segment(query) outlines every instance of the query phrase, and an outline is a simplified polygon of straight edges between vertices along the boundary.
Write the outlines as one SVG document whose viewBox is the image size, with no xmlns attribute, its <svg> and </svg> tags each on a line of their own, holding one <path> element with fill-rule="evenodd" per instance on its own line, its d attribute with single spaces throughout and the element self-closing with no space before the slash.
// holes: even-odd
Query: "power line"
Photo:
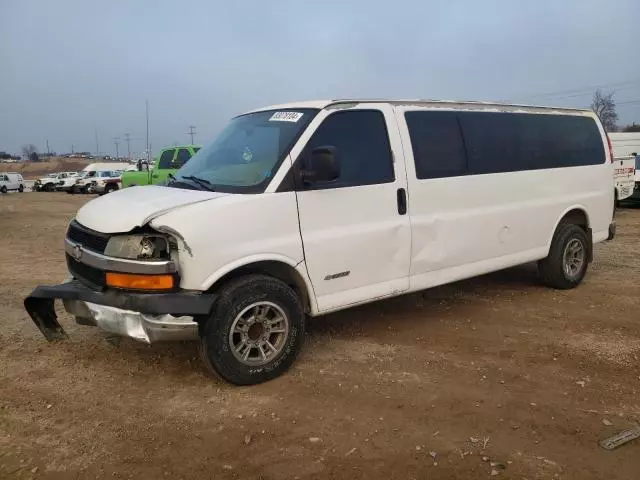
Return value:
<svg viewBox="0 0 640 480">
<path fill-rule="evenodd" d="M 620 82 L 613 82 L 592 86 L 588 86 L 565 90 L 553 91 L 544 93 L 524 95 L 517 96 L 517 98 L 524 99 L 531 98 L 535 98 L 556 97 L 562 95 L 578 94 L 587 91 L 592 92 L 596 89 L 601 88 L 606 88 L 630 86 L 633 85 L 640 84 L 640 79 L 631 80 Z"/>
<path fill-rule="evenodd" d="M 631 100 L 618 102 L 616 102 L 616 105 L 633 104 L 640 103 L 640 99 L 635 99 Z"/>
<path fill-rule="evenodd" d="M 191 139 L 191 145 L 193 145 L 194 144 L 195 126 L 191 125 L 187 128 L 189 128 L 189 132 L 186 134 L 190 135 Z"/>
</svg>

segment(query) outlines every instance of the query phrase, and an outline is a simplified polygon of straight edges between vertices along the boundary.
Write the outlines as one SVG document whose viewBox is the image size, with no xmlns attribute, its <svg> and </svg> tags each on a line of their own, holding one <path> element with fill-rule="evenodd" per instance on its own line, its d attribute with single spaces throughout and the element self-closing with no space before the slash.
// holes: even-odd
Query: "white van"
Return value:
<svg viewBox="0 0 640 480">
<path fill-rule="evenodd" d="M 79 322 L 147 342 L 170 339 L 199 339 L 204 364 L 221 378 L 236 384 L 254 384 L 277 377 L 291 365 L 302 345 L 305 316 L 316 316 L 372 301 L 440 285 L 537 260 L 542 281 L 553 288 L 570 289 L 580 284 L 592 259 L 594 244 L 614 237 L 611 155 L 603 128 L 592 111 L 493 104 L 422 101 L 345 101 L 300 102 L 257 110 L 234 118 L 212 144 L 198 152 L 166 186 L 130 187 L 84 204 L 69 226 L 64 248 L 72 280 L 53 287 L 37 287 L 25 301 L 25 308 L 48 340 L 67 337 L 55 316 L 52 299 L 64 299 L 65 307 Z"/>
<path fill-rule="evenodd" d="M 9 191 L 13 191 L 24 192 L 24 180 L 21 174 L 13 172 L 4 172 L 0 174 L 0 193 L 6 193 Z"/>
</svg>

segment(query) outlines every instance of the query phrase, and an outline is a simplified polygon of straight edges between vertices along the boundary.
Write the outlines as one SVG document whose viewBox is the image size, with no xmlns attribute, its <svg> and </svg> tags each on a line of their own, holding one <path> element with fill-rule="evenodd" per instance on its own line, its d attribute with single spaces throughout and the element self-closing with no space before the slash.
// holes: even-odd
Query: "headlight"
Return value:
<svg viewBox="0 0 640 480">
<path fill-rule="evenodd" d="M 110 238 L 106 247 L 104 254 L 111 257 L 142 260 L 163 259 L 169 259 L 169 243 L 167 238 L 159 234 L 142 234 L 140 235 L 131 235 L 115 236 Z"/>
</svg>

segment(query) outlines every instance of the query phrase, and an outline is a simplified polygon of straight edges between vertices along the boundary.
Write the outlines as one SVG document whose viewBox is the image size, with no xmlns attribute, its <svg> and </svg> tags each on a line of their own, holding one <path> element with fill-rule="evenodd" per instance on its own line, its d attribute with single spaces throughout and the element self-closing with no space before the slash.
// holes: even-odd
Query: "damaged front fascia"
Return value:
<svg viewBox="0 0 640 480">
<path fill-rule="evenodd" d="M 181 241 L 185 251 L 190 257 L 194 257 L 192 251 L 188 244 L 182 235 L 178 232 L 170 227 L 162 225 L 164 226 L 154 226 L 154 229 L 159 232 L 168 234 L 175 237 Z"/>
</svg>

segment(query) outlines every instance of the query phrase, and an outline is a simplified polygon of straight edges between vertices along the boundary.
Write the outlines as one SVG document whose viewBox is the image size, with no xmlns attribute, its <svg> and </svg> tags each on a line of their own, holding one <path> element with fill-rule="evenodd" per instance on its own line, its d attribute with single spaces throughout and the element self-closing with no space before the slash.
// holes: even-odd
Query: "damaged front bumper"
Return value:
<svg viewBox="0 0 640 480">
<path fill-rule="evenodd" d="M 100 291 L 93 290 L 76 280 L 54 286 L 38 286 L 24 302 L 25 309 L 48 341 L 66 339 L 67 335 L 58 320 L 55 312 L 54 303 L 56 299 L 62 300 L 66 311 L 74 315 L 78 324 L 96 326 L 108 332 L 129 337 L 148 343 L 169 340 L 188 340 L 198 338 L 198 326 L 193 317 L 209 315 L 215 299 L 215 295 L 184 292 L 160 293 L 135 293 L 110 290 Z"/>
</svg>

